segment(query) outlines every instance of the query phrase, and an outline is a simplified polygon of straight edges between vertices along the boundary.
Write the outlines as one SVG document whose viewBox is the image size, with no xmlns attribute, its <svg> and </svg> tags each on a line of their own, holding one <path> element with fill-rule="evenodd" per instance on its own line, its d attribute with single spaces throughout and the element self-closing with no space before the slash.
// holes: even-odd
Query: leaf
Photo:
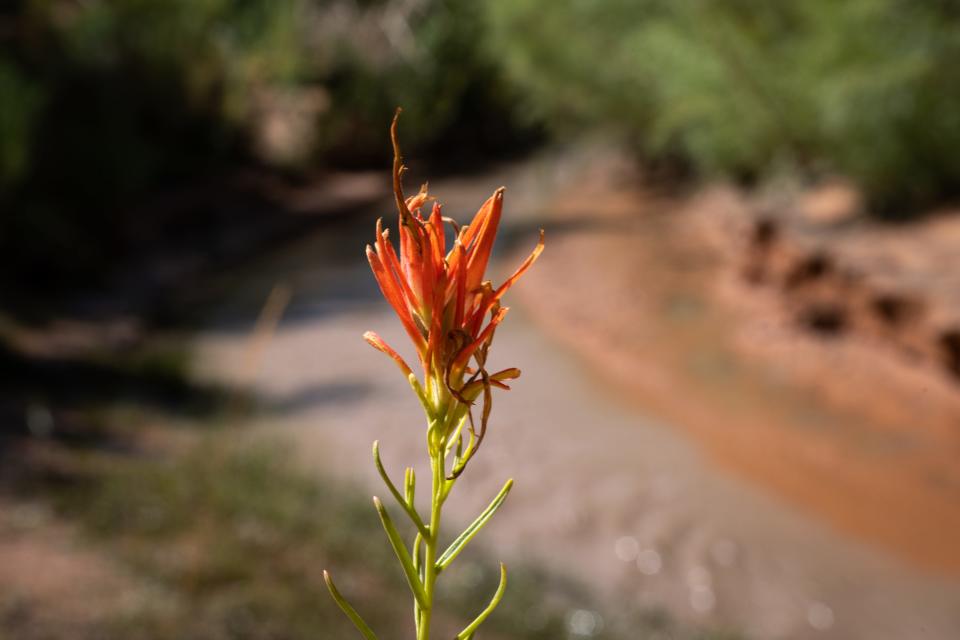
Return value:
<svg viewBox="0 0 960 640">
<path fill-rule="evenodd" d="M 422 583 L 423 577 L 423 569 L 421 561 L 421 555 L 420 551 L 423 540 L 422 536 L 418 533 L 415 538 L 412 548 L 412 557 L 413 567 L 417 575 Z M 416 627 L 418 633 L 421 623 L 421 609 L 419 601 L 414 599 L 414 612 Z"/>
<path fill-rule="evenodd" d="M 455 640 L 470 640 L 477 629 L 495 609 L 501 600 L 505 592 L 507 577 L 505 565 L 501 562 L 500 565 L 500 580 L 499 585 L 495 593 L 487 607 L 462 631 L 457 635 Z"/>
<path fill-rule="evenodd" d="M 451 563 L 462 550 L 492 517 L 497 510 L 502 505 L 513 485 L 513 479 L 509 479 L 501 490 L 488 506 L 467 529 L 463 531 L 445 551 L 437 561 L 436 568 L 438 573 Z"/>
<path fill-rule="evenodd" d="M 413 468 L 408 467 L 405 471 L 405 502 L 411 509 L 415 509 L 415 498 L 416 478 Z"/>
<path fill-rule="evenodd" d="M 379 442 L 374 440 L 373 447 L 373 455 L 376 467 L 382 479 L 393 496 L 403 509 L 424 538 L 429 538 L 428 530 L 413 505 L 412 499 L 408 502 L 401 494 L 390 479 L 382 463 L 379 452 Z M 405 490 L 410 493 L 411 486 L 410 479 L 407 479 Z"/>
<path fill-rule="evenodd" d="M 355 626 L 367 640 L 377 640 L 376 636 L 372 630 L 356 611 L 345 599 L 340 593 L 336 587 L 328 571 L 324 570 L 323 576 L 329 591 L 331 595 L 340 608 L 347 616 L 352 621 Z"/>
<path fill-rule="evenodd" d="M 427 600 L 424 588 L 419 578 L 417 569 L 413 566 L 413 561 L 387 511 L 377 496 L 373 500 L 389 540 L 402 566 L 406 578 L 413 594 L 422 608 L 427 607 Z"/>
</svg>

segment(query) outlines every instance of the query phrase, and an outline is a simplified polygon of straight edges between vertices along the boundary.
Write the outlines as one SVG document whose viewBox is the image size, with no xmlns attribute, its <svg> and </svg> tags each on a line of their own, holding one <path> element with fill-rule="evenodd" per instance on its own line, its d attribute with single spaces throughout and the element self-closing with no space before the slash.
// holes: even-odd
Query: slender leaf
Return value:
<svg viewBox="0 0 960 640">
<path fill-rule="evenodd" d="M 413 505 L 412 499 L 408 502 L 400 493 L 389 477 L 382 463 L 379 452 L 379 442 L 374 440 L 373 447 L 373 455 L 376 467 L 382 479 L 393 496 L 409 517 L 423 537 L 428 538 L 428 530 Z M 410 493 L 410 485 L 408 484 L 406 488 L 407 492 Z"/>
<path fill-rule="evenodd" d="M 410 587 L 421 608 L 426 607 L 426 594 L 410 555 L 403 542 L 400 535 L 380 499 L 374 496 L 373 500 L 389 540 L 401 564 Z"/>
<path fill-rule="evenodd" d="M 423 567 L 421 561 L 421 548 L 423 539 L 420 533 L 417 533 L 412 548 L 412 555 L 413 567 L 418 577 L 422 583 L 423 577 Z M 419 632 L 421 621 L 421 609 L 419 601 L 414 598 L 414 613 L 417 633 Z"/>
<path fill-rule="evenodd" d="M 415 510 L 415 497 L 416 479 L 414 469 L 408 466 L 405 472 L 405 502 L 410 508 Z"/>
<path fill-rule="evenodd" d="M 324 570 L 323 576 L 329 591 L 331 595 L 340 608 L 347 616 L 352 621 L 355 626 L 367 640 L 377 640 L 376 636 L 372 630 L 356 611 L 345 599 L 340 593 L 336 587 L 328 571 Z"/>
<path fill-rule="evenodd" d="M 509 479 L 499 493 L 488 506 L 467 529 L 456 538 L 452 544 L 448 547 L 437 561 L 436 566 L 438 573 L 451 563 L 468 543 L 492 517 L 504 501 L 513 485 L 513 479 Z"/>
<path fill-rule="evenodd" d="M 426 395 L 423 388 L 415 374 L 411 373 L 408 376 L 408 381 L 411 386 L 418 397 L 418 398 L 426 410 L 429 406 L 429 403 L 426 398 Z"/>
<path fill-rule="evenodd" d="M 466 628 L 457 635 L 455 640 L 470 640 L 477 629 L 495 609 L 501 600 L 505 592 L 507 577 L 505 565 L 501 561 L 500 566 L 500 583 L 495 593 L 487 607 Z"/>
</svg>

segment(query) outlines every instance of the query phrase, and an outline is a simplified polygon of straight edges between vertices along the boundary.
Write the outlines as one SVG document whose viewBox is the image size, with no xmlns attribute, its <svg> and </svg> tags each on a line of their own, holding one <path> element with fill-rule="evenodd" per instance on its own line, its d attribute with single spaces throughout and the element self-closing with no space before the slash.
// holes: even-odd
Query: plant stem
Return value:
<svg viewBox="0 0 960 640">
<path fill-rule="evenodd" d="M 420 623 L 418 631 L 417 640 L 429 640 L 432 612 L 434 601 L 434 587 L 437 575 L 436 562 L 438 548 L 441 512 L 446 479 L 445 474 L 445 453 L 441 446 L 438 452 L 431 460 L 432 473 L 431 514 L 428 535 L 424 540 L 424 579 L 423 583 L 426 596 L 426 603 L 421 612 Z"/>
</svg>

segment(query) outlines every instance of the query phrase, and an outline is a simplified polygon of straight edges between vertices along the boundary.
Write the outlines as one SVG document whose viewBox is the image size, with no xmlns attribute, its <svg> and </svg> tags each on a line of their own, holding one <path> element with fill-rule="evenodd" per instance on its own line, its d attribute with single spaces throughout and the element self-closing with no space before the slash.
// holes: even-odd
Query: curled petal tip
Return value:
<svg viewBox="0 0 960 640">
<path fill-rule="evenodd" d="M 521 370 L 515 367 L 502 370 L 491 375 L 491 379 L 500 381 L 519 378 L 521 374 Z"/>
<path fill-rule="evenodd" d="M 373 331 L 367 331 L 362 334 L 363 339 L 376 348 L 381 350 L 388 346 L 384 340 L 377 333 Z"/>
<path fill-rule="evenodd" d="M 413 375 L 410 367 L 397 352 L 376 333 L 372 331 L 368 331 L 363 334 L 363 339 L 376 349 L 390 357 L 407 377 Z"/>
</svg>

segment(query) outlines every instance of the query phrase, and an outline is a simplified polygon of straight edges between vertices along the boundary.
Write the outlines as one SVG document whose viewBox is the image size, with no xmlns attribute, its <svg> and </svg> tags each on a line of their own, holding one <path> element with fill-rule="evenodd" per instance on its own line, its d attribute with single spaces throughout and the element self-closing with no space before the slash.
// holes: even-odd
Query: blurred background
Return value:
<svg viewBox="0 0 960 640">
<path fill-rule="evenodd" d="M 477 637 L 487 639 L 960 638 L 960 214 L 960 5 L 949 0 L 807 0 L 803 2 L 615 0 L 12 0 L 0 14 L 0 638 L 288 639 L 353 637 L 354 632 L 326 595 L 321 572 L 326 567 L 384 640 L 410 638 L 408 594 L 366 496 L 380 489 L 368 448 L 378 438 L 392 473 L 423 457 L 420 410 L 393 367 L 359 339 L 370 328 L 398 347 L 406 342 L 366 267 L 363 250 L 380 215 L 392 227 L 388 125 L 397 105 L 411 192 L 426 179 L 449 215 L 465 223 L 494 188 L 507 186 L 503 227 L 492 270 L 498 282 L 526 255 L 543 226 L 548 249 L 507 301 L 514 308 L 491 353 L 496 365 L 524 370 L 513 391 L 497 395 L 488 438 L 450 509 L 450 532 L 471 520 L 509 476 L 518 480 L 509 502 L 449 576 L 440 627 L 450 637 L 483 606 L 496 584 L 496 559 L 506 559 L 512 576 L 506 602 Z"/>
</svg>

